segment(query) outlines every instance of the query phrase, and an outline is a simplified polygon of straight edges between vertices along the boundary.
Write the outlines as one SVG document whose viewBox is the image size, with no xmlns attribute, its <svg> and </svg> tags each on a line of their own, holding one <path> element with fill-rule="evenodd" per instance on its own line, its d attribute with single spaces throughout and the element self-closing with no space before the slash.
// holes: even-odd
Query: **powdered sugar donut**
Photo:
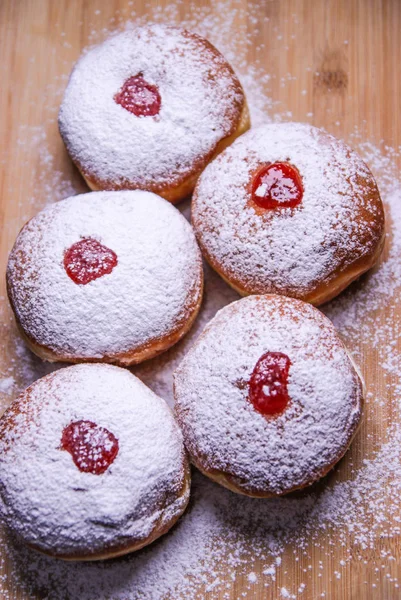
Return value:
<svg viewBox="0 0 401 600">
<path fill-rule="evenodd" d="M 69 153 L 91 189 L 143 189 L 155 192 L 172 202 L 177 202 L 191 192 L 200 173 L 211 159 L 249 127 L 249 115 L 242 86 L 232 69 L 223 57 L 209 42 L 198 35 L 176 27 L 154 24 L 129 30 L 114 36 L 83 54 L 72 72 L 61 107 L 59 117 L 60 132 Z"/>
<path fill-rule="evenodd" d="M 61 360 L 70 362 L 99 361 L 130 365 L 152 357 L 173 345 L 189 330 L 198 312 L 202 298 L 203 276 L 201 257 L 191 226 L 177 210 L 162 198 L 144 191 L 100 192 L 72 197 L 45 208 L 22 229 L 10 254 L 7 271 L 7 284 L 10 301 L 20 328 L 30 348 L 42 358 L 51 361 Z"/>
<path fill-rule="evenodd" d="M 168 531 L 185 510 L 189 497 L 190 473 L 181 433 L 166 403 L 127 370 L 107 365 L 75 365 L 58 371 L 35 382 L 11 405 L 0 420 L 0 493 L 2 518 L 14 533 L 31 547 L 55 557 L 76 560 L 95 560 L 114 557 L 139 549 Z"/>
<path fill-rule="evenodd" d="M 207 476 L 235 492 L 258 497 L 278 496 L 309 485 L 327 473 L 345 453 L 355 433 L 361 417 L 363 401 L 363 385 L 343 344 L 330 321 L 310 304 L 281 296 L 268 295 L 249 297 L 235 302 L 222 309 L 204 330 L 175 373 L 176 413 L 184 435 L 184 441 L 194 464 Z"/>
<path fill-rule="evenodd" d="M 365 163 L 346 145 L 323 131 L 308 125 L 292 123 L 266 125 L 248 132 L 211 163 L 202 174 L 194 193 L 192 210 L 193 222 L 202 251 L 210 264 L 240 294 L 276 293 L 298 298 L 319 305 L 334 297 L 378 260 L 384 244 L 384 211 L 375 180 Z"/>
</svg>

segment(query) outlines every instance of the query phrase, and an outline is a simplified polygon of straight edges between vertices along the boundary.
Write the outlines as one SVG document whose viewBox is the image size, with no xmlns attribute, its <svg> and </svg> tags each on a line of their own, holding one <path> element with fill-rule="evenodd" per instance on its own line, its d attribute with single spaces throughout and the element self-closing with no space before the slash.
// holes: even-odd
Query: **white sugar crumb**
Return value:
<svg viewBox="0 0 401 600">
<path fill-rule="evenodd" d="M 0 392 L 7 394 L 9 394 L 12 392 L 15 385 L 15 381 L 14 377 L 10 376 L 12 377 L 7 377 L 0 380 Z"/>
<path fill-rule="evenodd" d="M 253 584 L 257 582 L 258 581 L 258 577 L 257 577 L 256 573 L 252 572 L 248 574 L 248 581 Z"/>
<path fill-rule="evenodd" d="M 292 583 L 275 561 L 282 556 L 296 556 L 303 582 L 297 590 L 311 593 L 313 577 L 317 580 L 317 573 L 311 565 L 311 557 L 320 551 L 328 574 L 328 565 L 339 572 L 379 554 L 378 549 L 401 535 L 401 428 L 399 423 L 401 388 L 401 358 L 397 346 L 401 331 L 399 320 L 401 276 L 401 185 L 395 163 L 396 151 L 363 142 L 363 136 L 356 131 L 348 141 L 369 165 L 377 179 L 388 217 L 388 254 L 380 267 L 363 278 L 325 308 L 358 360 L 358 352 L 373 348 L 378 357 L 377 380 L 384 378 L 388 386 L 385 398 L 374 390 L 372 374 L 368 373 L 371 383 L 365 411 L 365 425 L 359 434 L 363 449 L 362 454 L 351 450 L 335 472 L 331 473 L 318 488 L 309 490 L 299 497 L 287 497 L 277 501 L 261 501 L 238 497 L 195 474 L 190 508 L 171 533 L 148 549 L 123 559 L 101 564 L 64 564 L 3 541 L 0 565 L 5 575 L 0 578 L 1 597 L 5 600 L 15 600 L 17 590 L 26 598 L 36 598 L 35 589 L 50 600 L 99 600 L 105 598 L 116 600 L 160 600 L 167 597 L 194 600 L 204 598 L 206 585 L 213 585 L 209 600 L 253 597 L 255 589 L 264 596 L 278 598 L 282 585 L 293 594 Z M 249 23 L 261 23 L 260 5 L 249 5 L 246 10 L 234 8 L 232 2 L 216 2 L 211 12 L 208 8 L 187 8 L 185 25 L 211 40 L 234 66 L 245 88 L 254 125 L 286 120 L 283 104 L 272 101 L 268 91 L 276 74 L 266 73 L 257 61 L 249 63 L 249 47 L 255 44 L 254 30 L 248 33 Z M 239 297 L 215 274 L 207 268 L 205 301 L 200 315 L 189 335 L 173 349 L 156 359 L 135 368 L 134 372 L 159 394 L 172 402 L 172 373 L 203 328 L 219 309 Z M 67 175 L 57 172 L 58 160 L 51 161 L 53 149 L 49 143 L 55 133 L 54 118 L 58 111 L 58 103 L 46 106 L 49 121 L 45 128 L 53 133 L 44 140 L 37 140 L 38 129 L 25 126 L 21 148 L 24 157 L 46 145 L 38 160 L 38 183 L 19 225 L 45 204 L 84 190 L 84 186 L 71 167 Z M 60 365 L 43 363 L 28 352 L 17 333 L 8 310 L 3 321 L 1 342 L 6 349 L 10 367 L 2 376 L 15 378 L 15 392 Z M 385 555 L 371 573 L 371 589 L 365 593 L 380 597 L 384 577 L 391 597 L 399 595 L 399 584 L 391 572 L 391 555 Z M 184 10 L 182 2 L 174 2 L 165 7 L 152 8 L 141 22 L 154 19 L 161 22 L 179 23 Z M 391 400 L 392 417 L 384 440 L 377 437 L 377 423 L 382 407 Z M 238 591 L 238 576 L 255 569 L 255 561 L 264 566 L 256 588 L 245 579 L 247 591 Z M 63 75 L 52 85 L 60 98 L 71 66 L 68 62 Z M 108 35 L 108 29 L 96 29 L 96 24 L 88 41 L 98 41 Z M 373 450 L 366 454 L 367 441 L 374 441 Z M 265 50 L 257 43 L 257 56 Z M 307 73 L 309 78 L 314 70 L 308 66 Z M 285 78 L 284 85 L 291 85 L 291 80 Z M 314 113 L 308 112 L 305 117 L 312 118 Z M 293 15 L 294 23 L 299 22 L 297 15 Z M 379 308 L 386 305 L 385 315 Z M 48 102 L 45 89 L 43 102 Z"/>
</svg>

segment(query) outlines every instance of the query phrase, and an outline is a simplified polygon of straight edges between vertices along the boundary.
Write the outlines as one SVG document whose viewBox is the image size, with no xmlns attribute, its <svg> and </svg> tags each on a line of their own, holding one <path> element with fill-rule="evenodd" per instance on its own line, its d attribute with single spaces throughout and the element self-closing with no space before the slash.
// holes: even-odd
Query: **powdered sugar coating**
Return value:
<svg viewBox="0 0 401 600">
<path fill-rule="evenodd" d="M 2 517 L 10 528 L 27 543 L 40 550 L 58 556 L 92 555 L 146 540 L 156 527 L 160 529 L 182 513 L 188 500 L 189 491 L 185 486 L 187 463 L 181 433 L 166 403 L 128 371 L 113 366 L 96 364 L 74 366 L 57 371 L 35 382 L 12 404 L 0 422 L 0 490 L 2 505 Z M 74 464 L 71 454 L 61 448 L 62 430 L 72 422 L 83 419 L 92 421 L 113 433 L 118 440 L 119 450 L 115 460 L 102 475 L 83 472 Z"/>
<path fill-rule="evenodd" d="M 230 135 L 237 127 L 244 101 L 244 96 L 240 83 L 224 58 L 201 37 L 179 28 L 156 24 L 135 28 L 111 37 L 82 56 L 73 70 L 59 114 L 60 131 L 70 154 L 86 177 L 94 181 L 99 189 L 138 188 L 159 191 L 168 186 L 175 185 L 199 169 L 199 165 L 213 154 L 219 141 Z M 127 79 L 140 73 L 149 84 L 157 86 L 161 97 L 160 113 L 154 117 L 137 117 L 115 102 L 114 98 Z"/>
<path fill-rule="evenodd" d="M 297 300 L 272 295 L 268 296 L 251 296 L 233 303 L 219 311 L 181 363 L 175 374 L 176 413 L 184 434 L 184 441 L 195 464 L 207 473 L 223 473 L 237 486 L 247 493 L 259 495 L 268 494 L 283 494 L 311 483 L 323 475 L 336 463 L 346 450 L 360 420 L 363 397 L 362 385 L 345 348 L 329 320 L 313 306 Z M 265 417 L 256 410 L 248 399 L 248 383 L 256 362 L 266 351 L 281 352 L 287 355 L 291 362 L 288 379 L 289 404 L 283 413 L 275 417 Z"/>
<path fill-rule="evenodd" d="M 351 279 L 371 266 L 370 262 L 376 259 L 384 238 L 384 212 L 375 181 L 366 164 L 342 142 L 321 130 L 307 125 L 295 123 L 266 124 L 248 132 L 238 139 L 206 168 L 199 180 L 193 199 L 193 222 L 201 248 L 212 265 L 235 287 L 245 293 L 277 293 L 313 301 L 313 296 L 323 286 L 329 287 L 342 277 L 347 269 L 351 269 Z M 251 199 L 252 177 L 263 164 L 286 162 L 296 167 L 300 174 L 304 189 L 302 201 L 297 207 L 264 210 L 256 206 Z"/>
<path fill-rule="evenodd" d="M 60 355 L 64 360 L 105 358 L 112 361 L 119 356 L 152 343 L 177 331 L 196 314 L 202 291 L 202 267 L 200 253 L 191 227 L 182 215 L 170 204 L 156 195 L 142 191 L 99 192 L 72 197 L 44 209 L 23 228 L 10 255 L 7 273 L 9 293 L 14 310 L 24 331 L 30 339 Z M 116 253 L 118 262 L 112 271 L 84 285 L 78 285 L 68 277 L 63 264 L 65 251 L 82 238 L 93 238 Z"/>
</svg>

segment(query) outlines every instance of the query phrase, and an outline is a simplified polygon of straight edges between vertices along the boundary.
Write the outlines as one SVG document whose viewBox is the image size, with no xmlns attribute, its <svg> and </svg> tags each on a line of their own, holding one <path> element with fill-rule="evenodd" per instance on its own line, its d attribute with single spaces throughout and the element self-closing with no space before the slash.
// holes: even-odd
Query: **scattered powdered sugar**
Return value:
<svg viewBox="0 0 401 600">
<path fill-rule="evenodd" d="M 383 225 L 383 211 L 372 176 L 364 162 L 341 142 L 308 125 L 294 123 L 269 124 L 252 130 L 239 138 L 204 170 L 196 187 L 193 204 L 193 222 L 200 245 L 208 259 L 228 280 L 249 293 L 280 293 L 304 299 L 320 295 L 321 286 L 334 286 L 344 272 L 365 257 L 367 264 L 382 241 Z M 249 186 L 253 174 L 263 163 L 289 162 L 297 167 L 301 175 L 304 191 L 301 203 L 297 207 L 263 211 L 260 215 L 251 202 Z"/>
<path fill-rule="evenodd" d="M 6 377 L 0 380 L 0 392 L 7 394 L 11 393 L 15 385 L 15 382 L 14 377 L 10 376 L 11 377 Z"/>
<path fill-rule="evenodd" d="M 61 134 L 72 157 L 87 178 L 100 188 L 106 189 L 111 187 L 148 188 L 161 191 L 167 185 L 176 185 L 198 170 L 203 161 L 212 155 L 219 141 L 233 133 L 237 126 L 243 106 L 244 96 L 237 79 L 222 57 L 204 44 L 200 38 L 188 35 L 180 29 L 157 24 L 123 32 L 109 38 L 83 55 L 73 70 L 60 111 L 59 121 Z M 127 79 L 140 73 L 149 84 L 157 85 L 161 98 L 160 112 L 156 117 L 137 118 L 115 101 L 115 97 Z"/>
<path fill-rule="evenodd" d="M 39 161 L 35 165 L 35 185 L 29 197 L 23 197 L 19 202 L 22 213 L 22 225 L 46 204 L 50 204 L 81 192 L 87 192 L 87 187 L 75 169 L 69 164 L 62 172 L 57 164 L 56 156 L 50 148 L 50 138 L 54 136 L 49 131 L 53 119 L 32 128 L 20 123 L 18 135 L 19 160 L 22 165 L 31 165 L 32 155 L 37 156 Z M 10 194 L 15 190 L 11 189 Z"/>
<path fill-rule="evenodd" d="M 362 386 L 345 349 L 332 324 L 316 308 L 284 297 L 249 296 L 219 311 L 192 348 L 186 355 L 174 376 L 177 418 L 183 430 L 185 443 L 195 464 L 204 471 L 228 476 L 228 481 L 251 494 L 281 494 L 309 484 L 324 474 L 345 452 L 360 420 L 362 405 Z M 257 412 L 248 400 L 249 391 L 248 384 L 255 365 L 266 351 L 284 353 L 291 361 L 288 380 L 288 393 L 291 400 L 284 412 L 271 419 Z"/>
<path fill-rule="evenodd" d="M 248 581 L 251 583 L 256 583 L 258 579 L 256 573 L 252 572 L 251 571 L 248 575 Z"/>
<path fill-rule="evenodd" d="M 181 433 L 165 403 L 128 371 L 107 365 L 76 365 L 58 371 L 34 383 L 22 397 L 12 405 L 1 425 L 0 471 L 2 516 L 16 534 L 32 546 L 57 555 L 93 555 L 144 541 L 155 530 L 167 526 L 172 519 L 177 518 L 186 506 L 189 492 L 185 486 L 186 461 Z M 63 430 L 73 422 L 84 420 L 106 429 L 118 440 L 118 454 L 102 475 L 84 472 L 74 464 L 70 453 L 61 448 Z"/>
<path fill-rule="evenodd" d="M 399 585 L 393 571 L 395 560 L 389 542 L 400 535 L 401 485 L 401 428 L 400 424 L 401 358 L 397 346 L 401 331 L 399 318 L 401 277 L 401 185 L 395 162 L 395 151 L 367 144 L 356 131 L 349 141 L 365 160 L 377 178 L 387 214 L 387 246 L 381 266 L 363 277 L 324 309 L 360 362 L 363 351 L 377 354 L 377 371 L 366 371 L 368 391 L 363 427 L 345 460 L 320 483 L 303 493 L 272 500 L 257 500 L 239 497 L 194 472 L 189 510 L 172 531 L 147 549 L 125 558 L 100 564 L 66 564 L 40 555 L 7 539 L 2 545 L 0 590 L 4 599 L 13 600 L 19 592 L 24 598 L 44 597 L 50 600 L 101 600 L 160 600 L 168 597 L 203 600 L 207 589 L 208 598 L 253 598 L 257 593 L 279 598 L 283 586 L 292 597 L 303 598 L 317 588 L 318 578 L 328 567 L 330 578 L 345 576 L 356 562 L 359 568 L 376 556 L 376 566 L 371 569 L 372 590 L 359 590 L 362 597 L 382 597 L 381 586 L 384 578 L 388 581 L 390 598 L 399 594 Z M 237 9 L 234 2 L 216 2 L 211 10 L 177 2 L 150 11 L 148 19 L 178 24 L 186 14 L 184 25 L 211 40 L 236 68 L 247 94 L 254 125 L 292 118 L 268 95 L 270 76 L 257 62 L 249 64 L 248 47 L 256 43 L 258 56 L 265 50 L 254 33 L 263 18 L 257 4 L 248 5 L 247 11 Z M 164 398 L 172 402 L 172 373 L 204 327 L 219 309 L 239 296 L 206 266 L 205 297 L 201 312 L 191 332 L 176 346 L 159 357 L 135 367 L 135 373 Z M 37 378 L 60 366 L 42 362 L 30 353 L 19 338 L 9 311 L 5 311 L 2 329 L 2 343 L 10 362 L 3 366 L 2 377 L 15 377 L 15 389 L 21 389 Z M 53 146 L 45 150 L 40 166 L 42 172 L 34 200 L 34 206 L 71 194 L 65 175 L 53 171 Z M 391 418 L 382 439 L 377 434 L 377 420 L 383 418 L 382 406 L 390 402 L 392 407 Z M 303 582 L 298 587 L 292 577 L 285 576 L 286 565 L 293 556 Z M 38 132 L 30 130 L 24 133 L 26 147 L 30 152 L 38 150 L 31 137 Z M 94 21 L 91 42 L 108 34 L 107 30 L 100 31 Z M 257 583 L 239 580 L 242 573 L 258 575 Z M 387 385 L 386 397 L 376 394 L 381 380 Z M 110 25 L 115 27 L 124 14 L 114 18 Z M 50 105 L 49 113 L 52 117 L 59 107 Z M 74 180 L 74 190 L 81 190 L 79 182 Z M 290 81 L 290 75 L 283 77 L 283 85 Z M 3 404 L 11 398 L 3 393 Z M 64 172 L 73 173 L 66 163 Z"/>
<path fill-rule="evenodd" d="M 37 343 L 66 359 L 79 357 L 94 358 L 119 356 L 142 348 L 177 331 L 196 309 L 202 287 L 202 270 L 200 253 L 192 230 L 180 213 L 171 205 L 153 194 L 141 191 L 99 192 L 70 198 L 47 207 L 29 222 L 19 235 L 10 256 L 7 273 L 10 295 L 23 330 Z M 65 251 L 82 239 L 93 239 L 115 252 L 118 262 L 111 272 L 85 285 L 76 284 L 67 274 L 63 262 Z"/>
</svg>

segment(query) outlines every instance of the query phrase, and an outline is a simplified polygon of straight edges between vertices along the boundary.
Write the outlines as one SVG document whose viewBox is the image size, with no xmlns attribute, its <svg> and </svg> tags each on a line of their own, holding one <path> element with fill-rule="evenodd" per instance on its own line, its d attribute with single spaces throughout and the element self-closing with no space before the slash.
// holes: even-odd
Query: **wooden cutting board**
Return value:
<svg viewBox="0 0 401 600">
<path fill-rule="evenodd" d="M 248 20 L 239 12 L 240 25 L 248 31 L 259 29 L 255 36 L 255 47 L 248 47 L 247 56 L 250 63 L 258 60 L 271 76 L 266 85 L 266 91 L 281 114 L 287 112 L 290 119 L 309 122 L 347 140 L 358 130 L 360 139 L 397 148 L 401 146 L 401 0 L 258 0 L 260 21 Z M 4 274 L 8 253 L 21 226 L 54 194 L 54 201 L 69 194 L 71 180 L 77 189 L 87 190 L 67 157 L 57 131 L 57 113 L 61 94 L 72 65 L 84 47 L 96 39 L 104 27 L 112 28 L 130 17 L 133 11 L 140 17 L 158 6 L 163 11 L 169 3 L 161 1 L 88 0 L 0 0 L 0 66 L 1 78 L 0 111 L 1 142 L 0 151 L 0 219 L 1 227 L 0 250 L 2 333 L 0 353 L 0 372 L 5 378 L 18 359 L 13 341 L 16 335 L 5 296 Z M 388 600 L 401 598 L 401 593 L 394 583 L 397 576 L 401 578 L 399 537 L 379 540 L 374 551 L 353 546 L 352 540 L 327 554 L 323 536 L 305 560 L 295 560 L 292 547 L 286 552 L 276 580 L 267 588 L 256 583 L 249 592 L 249 579 L 240 576 L 227 597 L 222 591 L 219 598 L 241 598 L 242 590 L 248 590 L 247 599 L 282 598 L 282 587 L 295 590 L 306 580 L 307 584 L 300 598 L 311 599 L 323 598 L 339 600 L 378 599 Z M 360 362 L 369 389 L 386 401 L 378 413 L 375 436 L 368 438 L 365 424 L 362 428 L 349 456 L 361 459 L 362 439 L 365 454 L 383 436 L 392 416 L 391 397 L 376 363 L 376 353 L 365 344 Z M 15 584 L 6 560 L 1 567 L 3 574 L 9 574 L 9 597 L 20 600 L 31 597 Z M 351 553 L 359 557 L 348 563 L 339 580 L 335 574 L 335 565 Z M 197 1 L 193 4 L 208 9 L 211 15 L 217 15 L 222 8 L 212 0 Z M 232 9 L 249 10 L 256 5 L 252 0 L 232 1 Z M 390 552 L 396 560 L 381 574 L 383 552 Z M 184 19 L 191 8 L 185 2 L 177 9 Z M 3 409 L 12 397 L 3 389 Z M 342 465 L 342 478 L 347 479 L 349 468 L 346 463 Z M 209 598 L 210 594 L 200 588 L 198 597 Z M 263 564 L 255 563 L 253 569 L 258 576 Z M 383 319 L 387 309 L 382 306 Z"/>
</svg>

